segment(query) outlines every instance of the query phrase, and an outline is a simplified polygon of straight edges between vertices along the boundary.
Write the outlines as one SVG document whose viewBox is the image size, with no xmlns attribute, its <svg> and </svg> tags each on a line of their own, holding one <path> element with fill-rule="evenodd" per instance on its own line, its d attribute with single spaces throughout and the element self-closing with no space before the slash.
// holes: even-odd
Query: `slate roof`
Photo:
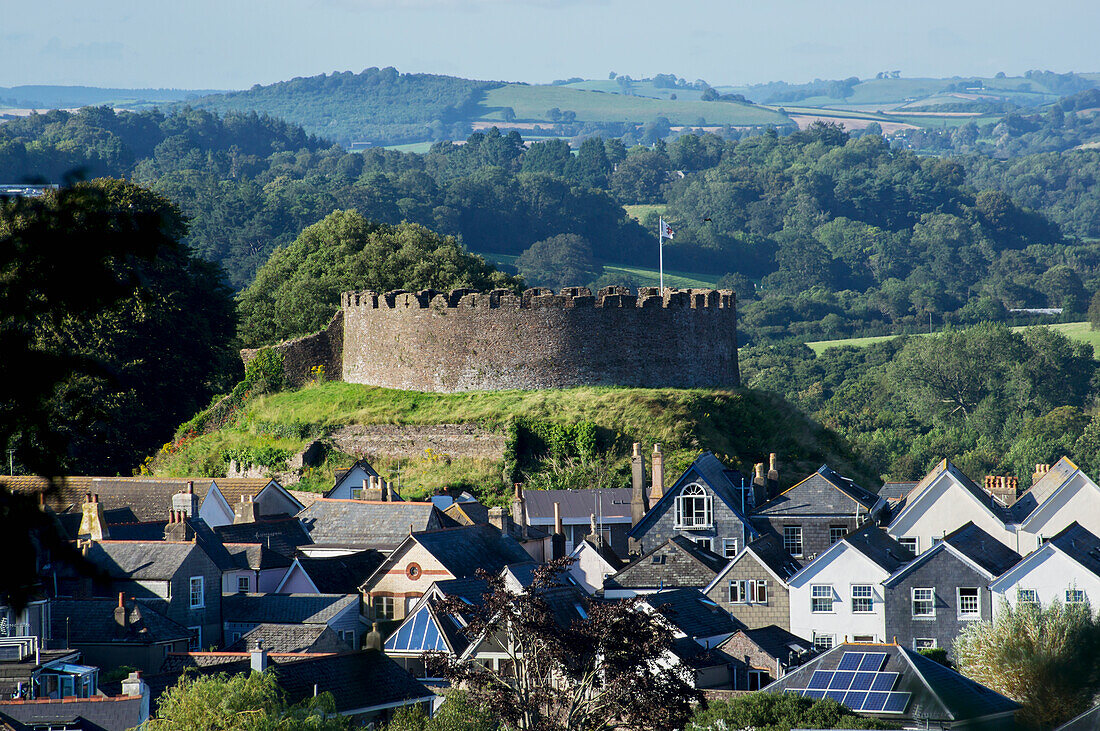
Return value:
<svg viewBox="0 0 1100 731">
<path fill-rule="evenodd" d="M 112 697 L 96 696 L 87 699 L 67 698 L 62 700 L 0 701 L 0 721 L 6 721 L 17 731 L 47 726 L 88 731 L 123 731 L 137 727 L 146 720 L 142 716 L 143 699 L 139 697 L 119 696 Z"/>
<path fill-rule="evenodd" d="M 677 535 L 642 556 L 605 580 L 604 589 L 630 588 L 635 589 L 651 589 L 688 587 L 703 588 L 710 584 L 718 573 L 727 565 L 727 560 L 700 546 L 687 538 Z M 680 567 L 676 565 L 675 557 L 687 557 Z M 655 563 L 655 556 L 663 559 Z"/>
<path fill-rule="evenodd" d="M 1095 731 L 1100 728 L 1100 705 L 1097 705 L 1055 729 L 1055 731 Z"/>
<path fill-rule="evenodd" d="M 309 491 L 287 489 L 286 492 L 293 496 L 300 503 L 305 507 L 308 507 L 313 504 L 316 500 L 322 498 L 321 494 L 315 492 Z"/>
<path fill-rule="evenodd" d="M 347 608 L 358 603 L 358 596 L 353 595 L 236 593 L 222 597 L 222 617 L 224 622 L 288 623 L 325 624 Z"/>
<path fill-rule="evenodd" d="M 915 558 L 912 552 L 882 530 L 873 523 L 869 523 L 845 537 L 842 541 L 862 554 L 891 574 Z"/>
<path fill-rule="evenodd" d="M 897 516 L 912 507 L 924 491 L 944 473 L 951 475 L 954 479 L 982 505 L 988 509 L 999 520 L 1004 523 L 1014 522 L 1015 518 L 1010 508 L 1006 507 L 979 486 L 949 460 L 944 459 L 917 484 L 907 496 L 905 509 L 897 512 Z"/>
<path fill-rule="evenodd" d="M 861 715 L 890 719 L 937 723 L 959 723 L 1012 713 L 1020 707 L 1017 703 L 975 682 L 940 664 L 904 647 L 890 644 L 854 644 L 844 643 L 788 673 L 767 687 L 764 692 L 777 693 L 806 688 L 813 673 L 819 670 L 836 670 L 845 653 L 884 653 L 888 656 L 882 672 L 899 674 L 892 691 L 911 694 L 906 710 L 899 714 L 884 714 L 860 710 Z"/>
<path fill-rule="evenodd" d="M 905 481 L 901 482 L 886 482 L 881 488 L 878 493 L 879 496 L 891 502 L 897 502 L 905 499 L 919 483 L 916 481 Z"/>
<path fill-rule="evenodd" d="M 247 652 L 255 648 L 258 641 L 262 648 L 275 653 L 318 653 L 345 652 L 351 648 L 328 625 L 318 625 L 262 623 L 246 633 L 225 649 L 230 652 Z"/>
<path fill-rule="evenodd" d="M 673 625 L 687 636 L 693 638 L 702 638 L 725 634 L 730 634 L 746 627 L 696 588 L 679 588 L 646 595 L 644 601 L 655 609 Z"/>
<path fill-rule="evenodd" d="M 241 501 L 242 496 L 257 496 L 264 488 L 273 483 L 281 487 L 277 481 L 270 478 L 220 478 L 208 479 L 208 484 L 211 482 L 217 485 L 219 491 L 226 500 L 231 508 Z"/>
<path fill-rule="evenodd" d="M 951 545 L 995 577 L 1000 575 L 1019 562 L 1022 556 L 991 536 L 972 522 L 968 523 L 943 538 L 943 542 Z"/>
<path fill-rule="evenodd" d="M 119 579 L 150 580 L 169 580 L 175 575 L 181 565 L 193 552 L 202 550 L 194 543 L 187 542 L 143 541 L 118 541 L 109 540 L 93 542 L 86 553 L 86 559 L 106 571 L 112 578 Z"/>
<path fill-rule="evenodd" d="M 213 529 L 220 540 L 227 543 L 245 543 L 262 544 L 270 549 L 290 558 L 295 556 L 297 547 L 312 542 L 309 533 L 297 517 L 274 519 L 263 519 L 253 522 L 223 525 Z"/>
<path fill-rule="evenodd" d="M 114 618 L 114 611 L 117 606 L 117 599 L 55 599 L 50 603 L 51 632 L 53 638 L 67 638 L 71 645 L 110 642 L 149 644 L 190 638 L 189 630 L 142 602 L 127 600 L 129 627 L 124 633 Z"/>
<path fill-rule="evenodd" d="M 237 567 L 242 569 L 261 570 L 279 568 L 287 568 L 292 564 L 292 560 L 284 554 L 270 549 L 266 545 L 247 543 L 224 543 L 224 547 L 234 561 Z"/>
<path fill-rule="evenodd" d="M 792 487 L 764 504 L 754 511 L 753 515 L 853 515 L 856 504 L 869 512 L 878 504 L 879 497 L 858 485 L 848 478 L 841 476 L 826 465 L 822 465 L 817 471 Z"/>
<path fill-rule="evenodd" d="M 298 557 L 298 563 L 321 593 L 334 594 L 353 594 L 358 592 L 358 587 L 381 565 L 385 558 L 381 552 L 371 549 L 333 557 Z"/>
<path fill-rule="evenodd" d="M 1055 547 L 1073 559 L 1095 575 L 1100 576 L 1100 538 L 1074 522 L 1054 537 L 1049 540 Z"/>
<path fill-rule="evenodd" d="M 598 490 L 591 489 L 573 490 L 524 490 L 526 512 L 529 521 L 548 521 L 552 526 L 554 515 L 554 503 L 559 501 L 562 519 L 582 520 L 587 523 L 591 514 L 602 516 L 605 521 L 612 519 L 624 519 L 628 523 L 631 518 L 631 510 L 632 488 L 611 488 Z"/>
<path fill-rule="evenodd" d="M 655 521 L 669 509 L 671 503 L 693 474 L 697 474 L 711 489 L 714 493 L 743 524 L 750 535 L 757 536 L 759 532 L 741 511 L 741 488 L 733 480 L 740 480 L 740 473 L 727 469 L 712 452 L 705 452 L 700 454 L 689 467 L 665 493 L 662 497 L 627 534 L 632 537 L 643 536 Z"/>
<path fill-rule="evenodd" d="M 369 501 L 321 498 L 298 514 L 314 544 L 362 550 L 372 548 L 387 551 L 394 549 L 412 532 L 431 530 L 453 525 L 454 521 L 444 515 L 430 503 Z"/>
<path fill-rule="evenodd" d="M 730 659 L 714 649 L 707 649 L 690 637 L 680 637 L 674 639 L 670 648 L 671 652 L 687 667 L 696 670 L 728 664 Z"/>
<path fill-rule="evenodd" d="M 209 483 L 209 478 L 100 477 L 90 476 L 71 476 L 61 478 L 61 486 L 59 490 L 46 492 L 45 503 L 58 514 L 75 512 L 79 516 L 86 493 L 99 494 L 105 511 L 126 511 L 118 515 L 118 522 L 148 522 L 166 519 L 171 506 L 171 496 L 186 489 L 188 482 L 194 482 L 194 492 L 202 500 Z M 46 491 L 48 484 L 44 478 L 33 476 L 3 476 L 3 483 L 15 492 L 34 494 Z"/>
<path fill-rule="evenodd" d="M 605 541 L 594 543 L 586 537 L 582 542 L 586 544 L 596 551 L 600 556 L 613 570 L 617 571 L 625 566 L 627 562 L 622 559 Z M 574 548 L 574 552 L 578 549 Z"/>
<path fill-rule="evenodd" d="M 476 501 L 469 501 L 465 502 L 454 502 L 443 510 L 444 515 L 458 525 L 466 525 L 489 524 L 489 512 L 487 507 Z M 509 524 L 509 535 L 519 541 L 544 539 L 549 535 L 546 531 L 534 525 L 521 526 L 513 520 Z"/>
<path fill-rule="evenodd" d="M 764 652 L 773 658 L 787 664 L 793 655 L 799 656 L 806 652 L 814 652 L 813 643 L 798 636 L 774 624 L 763 627 L 739 630 L 734 636 L 743 635 L 751 641 Z M 723 649 L 724 643 L 718 649 Z"/>
<path fill-rule="evenodd" d="M 491 525 L 472 525 L 414 533 L 411 537 L 440 562 L 455 578 L 473 577 L 479 568 L 491 573 L 499 573 L 506 565 L 531 561 L 531 557 L 518 542 Z"/>
<path fill-rule="evenodd" d="M 1066 457 L 1062 457 L 1037 481 L 1014 502 L 1011 507 L 1012 515 L 1017 522 L 1021 522 L 1025 519 L 1040 505 L 1048 498 L 1078 470 L 1077 466 Z"/>
<path fill-rule="evenodd" d="M 748 544 L 747 548 L 774 573 L 783 580 L 787 580 L 801 569 L 802 565 L 785 550 L 781 538 L 774 534 L 767 534 Z"/>
</svg>

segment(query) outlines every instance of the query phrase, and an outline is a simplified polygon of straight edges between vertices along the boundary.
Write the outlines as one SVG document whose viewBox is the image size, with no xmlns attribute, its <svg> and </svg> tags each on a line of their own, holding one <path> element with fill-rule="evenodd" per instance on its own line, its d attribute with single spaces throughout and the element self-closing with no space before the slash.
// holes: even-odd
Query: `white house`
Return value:
<svg viewBox="0 0 1100 731">
<path fill-rule="evenodd" d="M 1056 600 L 1065 604 L 1088 602 L 1094 606 L 1100 602 L 1100 537 L 1074 522 L 1038 549 L 1032 552 L 990 584 L 990 589 L 994 596 L 994 613 L 1001 609 L 1001 597 L 1014 607 L 1023 602 L 1047 605 Z"/>
<path fill-rule="evenodd" d="M 885 642 L 885 599 L 881 583 L 914 557 L 909 551 L 873 524 L 868 524 L 834 544 L 789 579 L 790 631 L 795 635 L 811 639 L 818 649 L 827 649 L 844 642 Z"/>
<path fill-rule="evenodd" d="M 212 528 L 244 521 L 250 523 L 258 517 L 295 515 L 306 507 L 275 480 L 266 478 L 215 478 L 211 482 L 197 513 Z"/>
<path fill-rule="evenodd" d="M 1019 553 L 1026 554 L 1037 549 L 1049 538 L 1056 535 L 1075 522 L 1095 535 L 1100 535 L 1100 487 L 1067 458 L 1062 458 L 1013 504 L 1012 508 L 1020 523 L 1018 529 Z"/>
<path fill-rule="evenodd" d="M 337 470 L 334 486 L 325 494 L 325 498 L 344 499 L 367 499 L 363 492 L 364 484 L 372 478 L 379 478 L 378 473 L 364 460 L 359 460 L 347 470 Z"/>
<path fill-rule="evenodd" d="M 598 546 L 586 539 L 581 541 L 568 555 L 573 560 L 568 569 L 568 573 L 578 585 L 588 594 L 594 594 L 603 588 L 604 580 L 621 569 L 626 564 L 606 545 Z"/>
<path fill-rule="evenodd" d="M 947 535 L 967 524 L 972 523 L 1011 549 L 1019 552 L 1013 519 L 1009 509 L 987 493 L 948 460 L 943 460 L 908 494 L 904 507 L 889 524 L 887 533 L 915 554 L 921 553 L 942 540 Z"/>
</svg>

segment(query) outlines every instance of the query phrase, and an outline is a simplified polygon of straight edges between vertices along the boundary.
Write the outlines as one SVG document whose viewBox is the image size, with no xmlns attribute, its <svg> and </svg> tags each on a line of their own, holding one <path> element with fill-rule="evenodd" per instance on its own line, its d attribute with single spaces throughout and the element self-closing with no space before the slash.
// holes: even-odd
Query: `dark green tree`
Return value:
<svg viewBox="0 0 1100 731">
<path fill-rule="evenodd" d="M 516 260 L 516 265 L 525 282 L 532 286 L 548 287 L 556 290 L 570 286 L 583 286 L 597 278 L 602 272 L 602 268 L 593 258 L 591 246 L 586 239 L 574 234 L 561 234 L 550 238 L 537 241 Z"/>
</svg>

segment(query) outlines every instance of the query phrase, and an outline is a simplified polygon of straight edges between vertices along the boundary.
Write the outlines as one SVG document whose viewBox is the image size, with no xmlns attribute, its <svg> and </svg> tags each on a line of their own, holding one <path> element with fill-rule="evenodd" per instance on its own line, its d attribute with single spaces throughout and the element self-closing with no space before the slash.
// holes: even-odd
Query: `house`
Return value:
<svg viewBox="0 0 1100 731">
<path fill-rule="evenodd" d="M 270 653 L 299 654 L 340 653 L 352 649 L 328 624 L 288 624 L 262 623 L 245 633 L 226 648 L 227 652 L 248 652 L 259 646 Z"/>
<path fill-rule="evenodd" d="M 296 516 L 273 518 L 260 518 L 256 520 L 242 523 L 233 523 L 214 527 L 213 532 L 222 543 L 259 544 L 290 559 L 298 555 L 298 548 L 311 542 L 309 533 Z"/>
<path fill-rule="evenodd" d="M 1086 475 L 1068 458 L 1063 457 L 1056 464 L 1045 470 L 1041 477 L 1011 505 L 1012 512 L 1018 523 L 1018 551 L 1024 555 L 1039 548 L 1047 539 L 1059 533 L 1072 523 L 1076 522 L 1083 528 L 1096 535 L 1100 535 L 1100 486 Z"/>
<path fill-rule="evenodd" d="M 914 558 L 908 550 L 871 522 L 862 528 L 844 537 L 791 577 L 788 582 L 790 603 L 790 631 L 797 636 L 810 638 L 817 649 L 824 650 L 846 641 L 861 642 L 881 642 L 885 636 L 885 599 L 881 583 Z"/>
<path fill-rule="evenodd" d="M 516 484 L 511 517 L 502 507 L 488 508 L 476 501 L 453 502 L 444 510 L 444 514 L 458 525 L 492 525 L 514 539 L 521 544 L 533 560 L 543 562 L 565 555 L 563 550 L 555 556 L 550 532 L 539 527 L 526 525 L 525 494 L 521 484 Z"/>
<path fill-rule="evenodd" d="M 77 649 L 66 648 L 49 650 L 47 643 L 37 636 L 16 636 L 12 637 L 0 637 L 0 698 L 25 699 L 72 697 L 87 697 L 96 693 L 97 668 L 79 665 L 80 653 Z"/>
<path fill-rule="evenodd" d="M 304 505 L 274 479 L 266 478 L 215 478 L 210 483 L 202 500 L 199 514 L 212 528 L 228 524 L 252 522 L 258 519 L 279 516 L 294 516 L 303 509 Z"/>
<path fill-rule="evenodd" d="M 888 533 L 915 554 L 923 552 L 947 535 L 967 524 L 972 523 L 1011 549 L 1019 551 L 1012 515 L 1009 508 L 980 487 L 948 460 L 943 460 L 907 495 L 904 505 L 892 519 L 887 529 Z"/>
<path fill-rule="evenodd" d="M 442 652 L 455 657 L 465 657 L 476 640 L 463 632 L 467 620 L 459 615 L 443 613 L 439 608 L 442 601 L 455 598 L 473 607 L 480 604 L 489 588 L 482 578 L 465 578 L 434 581 L 405 619 L 385 641 L 384 651 L 414 677 L 438 681 L 442 679 L 432 677 L 424 664 L 424 655 L 429 652 Z"/>
<path fill-rule="evenodd" d="M 799 637 L 776 625 L 749 629 L 740 629 L 719 645 L 718 650 L 728 657 L 731 669 L 731 690 L 760 691 L 772 682 L 782 677 L 791 669 L 799 666 L 817 654 L 810 641 Z"/>
<path fill-rule="evenodd" d="M 1029 554 L 990 583 L 990 589 L 997 599 L 1002 598 L 1014 607 L 1026 603 L 1046 605 L 1056 600 L 1064 604 L 1088 603 L 1095 605 L 1100 599 L 1100 538 L 1075 522 L 1045 543 L 1041 548 Z M 994 604 L 994 615 L 1000 607 L 999 602 Z"/>
<path fill-rule="evenodd" d="M 524 490 L 524 509 L 526 523 L 551 534 L 555 525 L 555 505 L 558 506 L 565 537 L 565 553 L 571 553 L 590 533 L 590 516 L 595 516 L 597 528 L 605 541 L 618 556 L 626 556 L 628 551 L 627 534 L 631 528 L 631 488 L 609 488 L 603 489 L 554 490 Z M 465 504 L 456 504 L 457 509 L 466 509 Z"/>
<path fill-rule="evenodd" d="M 122 694 L 117 696 L 93 695 L 85 697 L 68 697 L 52 699 L 24 700 L 0 700 L 0 729 L 15 731 L 42 731 L 46 729 L 72 731 L 126 731 L 137 728 L 143 728 L 150 715 L 150 691 L 140 672 L 132 672 L 122 683 Z"/>
<path fill-rule="evenodd" d="M 687 537 L 675 535 L 606 579 L 603 589 L 603 596 L 607 598 L 623 598 L 675 588 L 706 588 L 727 563 L 725 559 Z"/>
<path fill-rule="evenodd" d="M 791 693 L 814 699 L 831 698 L 845 705 L 857 714 L 900 724 L 903 728 L 978 729 L 985 731 L 1009 731 L 1016 728 L 1014 716 L 1019 704 L 910 649 L 894 644 L 856 644 L 844 643 L 793 670 L 764 689 L 767 693 Z"/>
<path fill-rule="evenodd" d="M 593 541 L 584 539 L 572 549 L 568 557 L 573 560 L 567 571 L 574 582 L 590 595 L 596 593 L 602 589 L 607 578 L 622 569 L 626 565 L 612 549 L 601 541 Z"/>
<path fill-rule="evenodd" d="M 364 493 L 364 489 L 373 486 L 370 482 L 374 479 L 380 479 L 379 475 L 366 460 L 359 459 L 349 468 L 335 470 L 334 486 L 324 493 L 324 497 L 335 499 L 370 499 Z M 372 499 L 381 499 L 380 495 Z"/>
<path fill-rule="evenodd" d="M 666 492 L 658 483 L 659 471 L 654 469 L 654 490 L 649 497 L 654 504 L 629 531 L 628 536 L 639 554 L 663 544 L 675 536 L 686 538 L 721 556 L 732 558 L 749 541 L 758 537 L 759 532 L 745 515 L 751 505 L 746 496 L 748 489 L 740 489 L 740 474 L 726 468 L 712 452 L 700 455 Z M 663 482 L 663 467 L 660 474 Z"/>
<path fill-rule="evenodd" d="M 943 648 L 951 655 L 955 639 L 968 624 L 975 621 L 990 621 L 993 616 L 993 597 L 989 589 L 990 582 L 1020 561 L 1020 555 L 970 522 L 892 574 L 883 584 L 886 606 L 885 635 L 914 650 Z"/>
<path fill-rule="evenodd" d="M 473 525 L 410 533 L 360 587 L 365 604 L 372 618 L 381 621 L 404 619 L 434 581 L 474 577 L 479 569 L 496 574 L 510 564 L 530 562 L 531 557 L 518 542 L 492 525 Z"/>
<path fill-rule="evenodd" d="M 105 599 L 59 599 L 51 602 L 52 635 L 67 646 L 80 651 L 86 664 L 108 670 L 123 666 L 128 666 L 150 673 L 158 670 L 169 652 L 186 652 L 192 640 L 192 631 L 161 613 L 154 606 L 120 595 L 117 600 Z"/>
<path fill-rule="evenodd" d="M 223 572 L 222 594 L 236 593 L 265 592 L 276 591 L 292 564 L 291 560 L 283 554 L 258 543 L 236 543 L 226 542 L 223 546 L 233 562 L 231 570 Z"/>
<path fill-rule="evenodd" d="M 381 552 L 373 549 L 336 556 L 315 557 L 301 556 L 295 559 L 292 565 L 274 591 L 279 593 L 346 594 L 357 594 L 359 586 L 375 571 L 385 558 Z"/>
<path fill-rule="evenodd" d="M 740 551 L 702 591 L 747 627 L 753 628 L 774 625 L 790 630 L 790 607 L 788 579 L 802 569 L 802 565 L 784 550 L 780 536 L 770 533 L 751 543 Z"/>
<path fill-rule="evenodd" d="M 231 594 L 223 599 L 224 631 L 227 643 L 234 643 L 244 635 L 262 624 L 283 624 L 329 626 L 349 647 L 358 648 L 365 633 L 359 614 L 358 598 L 353 595 L 254 594 Z"/>
<path fill-rule="evenodd" d="M 791 556 L 797 559 L 812 560 L 850 532 L 868 521 L 876 521 L 887 509 L 886 501 L 832 470 L 823 464 L 818 470 L 789 489 L 756 508 L 751 515 L 752 522 L 761 533 L 771 533 L 781 538 L 783 549 Z"/>
<path fill-rule="evenodd" d="M 878 496 L 885 499 L 892 515 L 896 514 L 903 507 L 908 496 L 916 487 L 919 483 L 916 481 L 899 481 L 895 482 L 885 482 L 878 492 Z"/>
<path fill-rule="evenodd" d="M 371 549 L 390 553 L 412 532 L 429 531 L 456 525 L 430 502 L 399 502 L 320 498 L 297 515 L 311 536 L 312 544 L 300 546 L 301 551 L 310 557 L 340 555 Z"/>
<path fill-rule="evenodd" d="M 695 641 L 705 649 L 715 648 L 744 626 L 696 588 L 682 588 L 662 591 L 645 595 L 638 605 L 644 611 L 654 612 L 662 616 L 672 628 L 677 637 L 687 637 Z"/>
</svg>

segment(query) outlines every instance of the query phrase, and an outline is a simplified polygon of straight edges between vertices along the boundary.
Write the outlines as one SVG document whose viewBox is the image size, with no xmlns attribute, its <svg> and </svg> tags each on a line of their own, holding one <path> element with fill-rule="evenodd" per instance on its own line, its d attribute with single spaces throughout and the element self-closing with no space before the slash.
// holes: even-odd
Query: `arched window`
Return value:
<svg viewBox="0 0 1100 731">
<path fill-rule="evenodd" d="M 712 499 L 701 485 L 693 483 L 684 488 L 676 499 L 676 526 L 682 528 L 709 528 L 713 526 Z"/>
</svg>

